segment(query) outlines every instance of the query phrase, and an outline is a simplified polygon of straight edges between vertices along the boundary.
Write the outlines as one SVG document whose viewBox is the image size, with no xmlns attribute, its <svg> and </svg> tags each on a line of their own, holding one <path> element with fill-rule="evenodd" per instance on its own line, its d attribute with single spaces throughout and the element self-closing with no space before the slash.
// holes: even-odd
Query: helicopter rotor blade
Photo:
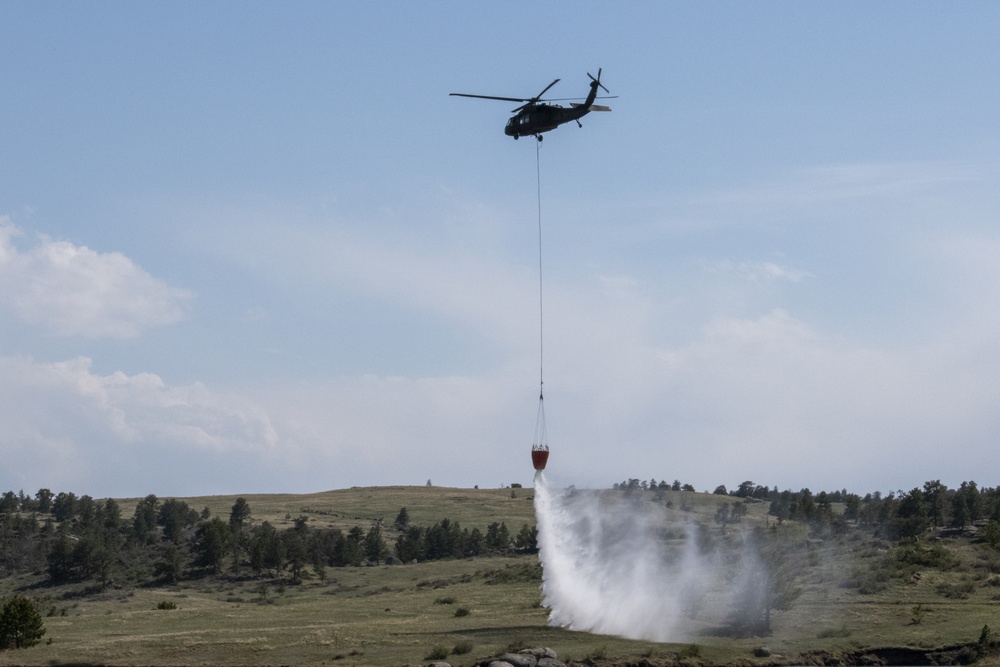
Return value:
<svg viewBox="0 0 1000 667">
<path fill-rule="evenodd" d="M 558 78 L 551 83 L 542 90 L 536 97 L 532 98 L 533 101 L 537 101 L 553 86 L 561 80 Z"/>
<path fill-rule="evenodd" d="M 578 100 L 585 100 L 587 97 L 575 97 L 571 98 L 547 98 L 543 100 L 537 100 L 543 102 L 571 101 Z M 620 96 L 605 95 L 607 96 L 598 96 L 594 99 L 616 99 Z"/>
<path fill-rule="evenodd" d="M 598 75 L 596 78 L 588 72 L 588 76 L 601 88 L 606 92 L 610 94 L 610 92 L 602 83 L 601 85 L 600 79 L 602 70 L 600 67 L 598 71 Z"/>
<path fill-rule="evenodd" d="M 497 100 L 503 101 L 526 102 L 530 102 L 529 98 L 518 98 L 482 95 L 458 93 L 451 93 L 450 96 L 457 96 L 473 98 Z"/>
</svg>

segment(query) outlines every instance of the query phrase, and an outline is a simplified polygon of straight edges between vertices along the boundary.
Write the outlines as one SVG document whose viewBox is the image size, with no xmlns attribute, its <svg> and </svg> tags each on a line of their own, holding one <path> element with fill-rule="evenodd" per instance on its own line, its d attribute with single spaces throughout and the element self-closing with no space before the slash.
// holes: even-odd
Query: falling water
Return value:
<svg viewBox="0 0 1000 667">
<path fill-rule="evenodd" d="M 699 549 L 695 525 L 670 514 L 664 506 L 613 494 L 593 491 L 557 490 L 549 487 L 541 470 L 535 476 L 535 504 L 541 562 L 543 566 L 543 605 L 550 609 L 549 624 L 571 629 L 655 641 L 684 641 L 696 628 L 723 623 L 730 610 L 734 580 L 732 562 L 727 569 L 718 557 Z M 745 558 L 736 571 L 744 570 L 746 578 L 755 576 Z"/>
</svg>

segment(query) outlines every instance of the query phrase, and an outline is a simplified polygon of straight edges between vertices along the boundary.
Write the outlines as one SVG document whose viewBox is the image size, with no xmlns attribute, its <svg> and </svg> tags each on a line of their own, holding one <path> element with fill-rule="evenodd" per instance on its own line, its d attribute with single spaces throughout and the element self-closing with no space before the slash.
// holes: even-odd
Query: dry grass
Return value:
<svg viewBox="0 0 1000 667">
<path fill-rule="evenodd" d="M 695 656 L 705 663 L 753 662 L 753 650 L 763 644 L 788 661 L 813 650 L 846 651 L 868 646 L 934 647 L 976 640 L 984 623 L 1000 631 L 1000 560 L 981 547 L 964 542 L 948 543 L 958 563 L 949 571 L 931 570 L 889 581 L 885 588 L 868 596 L 844 585 L 858 569 L 875 568 L 885 562 L 888 546 L 861 535 L 807 543 L 805 529 L 790 522 L 778 528 L 800 545 L 809 568 L 801 582 L 802 593 L 789 611 L 775 613 L 772 637 L 737 639 L 706 635 L 684 644 L 650 644 L 547 627 L 547 611 L 540 607 L 540 582 L 530 578 L 534 557 L 494 557 L 392 566 L 326 569 L 326 580 L 308 576 L 299 586 L 277 580 L 196 580 L 169 587 L 125 589 L 79 595 L 80 587 L 44 588 L 42 575 L 0 581 L 0 596 L 18 588 L 57 613 L 45 619 L 47 633 L 41 645 L 25 650 L 0 652 L 0 665 L 102 664 L 107 665 L 330 665 L 388 667 L 420 663 L 437 648 L 447 650 L 451 664 L 462 667 L 510 648 L 545 645 L 554 648 L 563 659 Z M 247 496 L 255 521 L 268 520 L 282 527 L 303 513 L 313 525 L 347 528 L 382 518 L 388 525 L 405 505 L 414 525 L 428 525 L 447 517 L 470 528 L 504 520 L 514 532 L 522 523 L 533 523 L 532 489 L 496 490 L 391 487 L 353 489 L 295 496 Z M 723 530 L 711 523 L 717 504 L 733 499 L 697 494 L 667 494 L 680 519 L 696 517 L 721 537 Z M 193 508 L 209 507 L 213 514 L 227 516 L 236 495 L 185 499 Z M 750 505 L 745 525 L 767 525 L 766 503 Z M 942 597 L 942 586 L 967 588 L 965 599 Z M 161 602 L 175 603 L 177 609 L 157 609 Z M 124 514 L 130 517 L 133 506 L 122 500 Z"/>
<path fill-rule="evenodd" d="M 412 524 L 428 526 L 446 517 L 468 528 L 477 527 L 481 530 L 494 521 L 504 521 L 515 534 L 523 523 L 534 524 L 533 492 L 532 488 L 512 489 L 465 489 L 417 486 L 395 486 L 391 487 L 359 487 L 308 494 L 285 494 L 243 495 L 251 507 L 253 522 L 269 521 L 278 528 L 286 528 L 292 525 L 294 519 L 303 515 L 309 517 L 309 526 L 339 528 L 345 531 L 356 525 L 366 527 L 381 519 L 390 528 L 401 507 L 406 507 Z M 199 511 L 207 507 L 213 515 L 228 518 L 231 509 L 239 495 L 183 498 L 191 507 Z M 120 500 L 123 516 L 131 517 L 138 499 Z"/>
</svg>

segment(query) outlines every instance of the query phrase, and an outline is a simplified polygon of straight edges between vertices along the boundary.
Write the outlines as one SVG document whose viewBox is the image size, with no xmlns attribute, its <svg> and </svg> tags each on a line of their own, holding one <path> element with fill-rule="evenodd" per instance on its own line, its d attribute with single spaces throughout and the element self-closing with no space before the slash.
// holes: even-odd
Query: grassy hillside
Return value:
<svg viewBox="0 0 1000 667">
<path fill-rule="evenodd" d="M 252 508 L 252 521 L 257 522 L 268 521 L 279 528 L 288 528 L 296 517 L 307 516 L 311 526 L 347 530 L 356 525 L 367 526 L 380 519 L 391 525 L 401 507 L 407 508 L 412 525 L 430 525 L 446 517 L 465 526 L 482 528 L 495 521 L 504 521 L 515 530 L 525 523 L 535 523 L 532 488 L 510 489 L 465 489 L 418 486 L 389 486 L 384 487 L 359 487 L 308 494 L 275 494 L 243 495 Z M 191 507 L 199 511 L 207 507 L 214 516 L 227 517 L 238 495 L 183 498 Z M 139 498 L 120 500 L 123 516 L 131 516 Z"/>
<path fill-rule="evenodd" d="M 624 661 L 672 664 L 809 664 L 840 655 L 852 661 L 867 650 L 888 647 L 931 649 L 976 642 L 985 624 L 1000 631 L 1000 556 L 966 535 L 936 533 L 929 539 L 903 546 L 878 539 L 858 528 L 818 538 L 793 520 L 777 525 L 767 514 L 767 503 L 750 503 L 740 524 L 723 526 L 713 521 L 719 507 L 732 497 L 669 491 L 656 502 L 672 505 L 679 520 L 700 522 L 709 538 L 721 543 L 756 525 L 780 535 L 794 569 L 797 596 L 789 609 L 775 612 L 772 636 L 735 638 L 708 631 L 680 645 L 638 642 L 547 627 L 547 611 L 540 606 L 541 568 L 535 555 L 485 556 L 408 564 L 328 568 L 323 575 L 307 570 L 295 584 L 285 572 L 210 576 L 193 572 L 174 585 L 112 584 L 103 590 L 90 581 L 51 587 L 44 571 L 12 575 L 0 581 L 0 597 L 18 592 L 40 602 L 48 632 L 40 646 L 0 653 L 0 665 L 102 664 L 115 665 L 369 665 L 383 667 L 425 663 L 436 653 L 463 667 L 512 647 L 550 646 L 564 659 L 606 664 Z M 253 524 L 265 521 L 288 528 L 296 517 L 309 516 L 309 525 L 346 529 L 383 519 L 390 543 L 397 535 L 390 525 L 401 507 L 406 507 L 413 525 L 430 525 L 446 517 L 469 529 L 503 521 L 514 530 L 534 520 L 531 489 L 476 490 L 429 487 L 358 488 L 303 495 L 248 495 Z M 226 518 L 236 496 L 184 498 L 192 508 Z M 137 501 L 121 500 L 122 516 L 130 516 Z M 768 646 L 771 657 L 754 657 L 754 650 Z M 648 493 L 637 502 L 654 502 Z"/>
</svg>

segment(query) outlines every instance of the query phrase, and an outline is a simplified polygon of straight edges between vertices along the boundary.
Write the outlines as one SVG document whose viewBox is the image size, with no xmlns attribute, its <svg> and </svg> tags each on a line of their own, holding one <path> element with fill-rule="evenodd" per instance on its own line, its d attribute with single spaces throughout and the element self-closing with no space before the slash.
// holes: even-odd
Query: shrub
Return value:
<svg viewBox="0 0 1000 667">
<path fill-rule="evenodd" d="M 606 659 L 607 655 L 607 650 L 606 646 L 601 646 L 595 648 L 589 652 L 585 658 L 585 660 L 590 660 L 594 661 Z"/>
<path fill-rule="evenodd" d="M 470 610 L 464 607 L 460 607 L 455 610 L 454 617 L 464 617 L 470 615 Z"/>
<path fill-rule="evenodd" d="M 678 657 L 683 658 L 695 658 L 700 655 L 701 649 L 698 644 L 691 644 L 681 649 L 678 653 Z"/>
<path fill-rule="evenodd" d="M 474 644 L 470 641 L 464 640 L 455 645 L 451 652 L 455 655 L 461 655 L 469 653 L 473 648 Z"/>
<path fill-rule="evenodd" d="M 172 610 L 177 609 L 177 605 L 171 601 L 162 601 L 158 603 L 156 608 L 159 610 Z"/>
<path fill-rule="evenodd" d="M 821 639 L 828 638 L 845 638 L 851 636 L 851 632 L 844 626 L 837 628 L 829 628 L 818 631 L 817 637 Z"/>
<path fill-rule="evenodd" d="M 24 648 L 37 645 L 46 631 L 41 616 L 38 612 L 33 602 L 22 596 L 15 596 L 6 602 L 0 612 L 0 649 L 13 648 Z"/>
<path fill-rule="evenodd" d="M 426 660 L 437 661 L 446 659 L 449 655 L 449 651 L 445 647 L 441 646 L 436 646 L 431 649 L 429 654 L 425 658 Z"/>
<path fill-rule="evenodd" d="M 974 590 L 975 586 L 971 580 L 951 583 L 943 583 L 937 586 L 935 590 L 938 595 L 950 599 L 967 599 Z"/>
</svg>

